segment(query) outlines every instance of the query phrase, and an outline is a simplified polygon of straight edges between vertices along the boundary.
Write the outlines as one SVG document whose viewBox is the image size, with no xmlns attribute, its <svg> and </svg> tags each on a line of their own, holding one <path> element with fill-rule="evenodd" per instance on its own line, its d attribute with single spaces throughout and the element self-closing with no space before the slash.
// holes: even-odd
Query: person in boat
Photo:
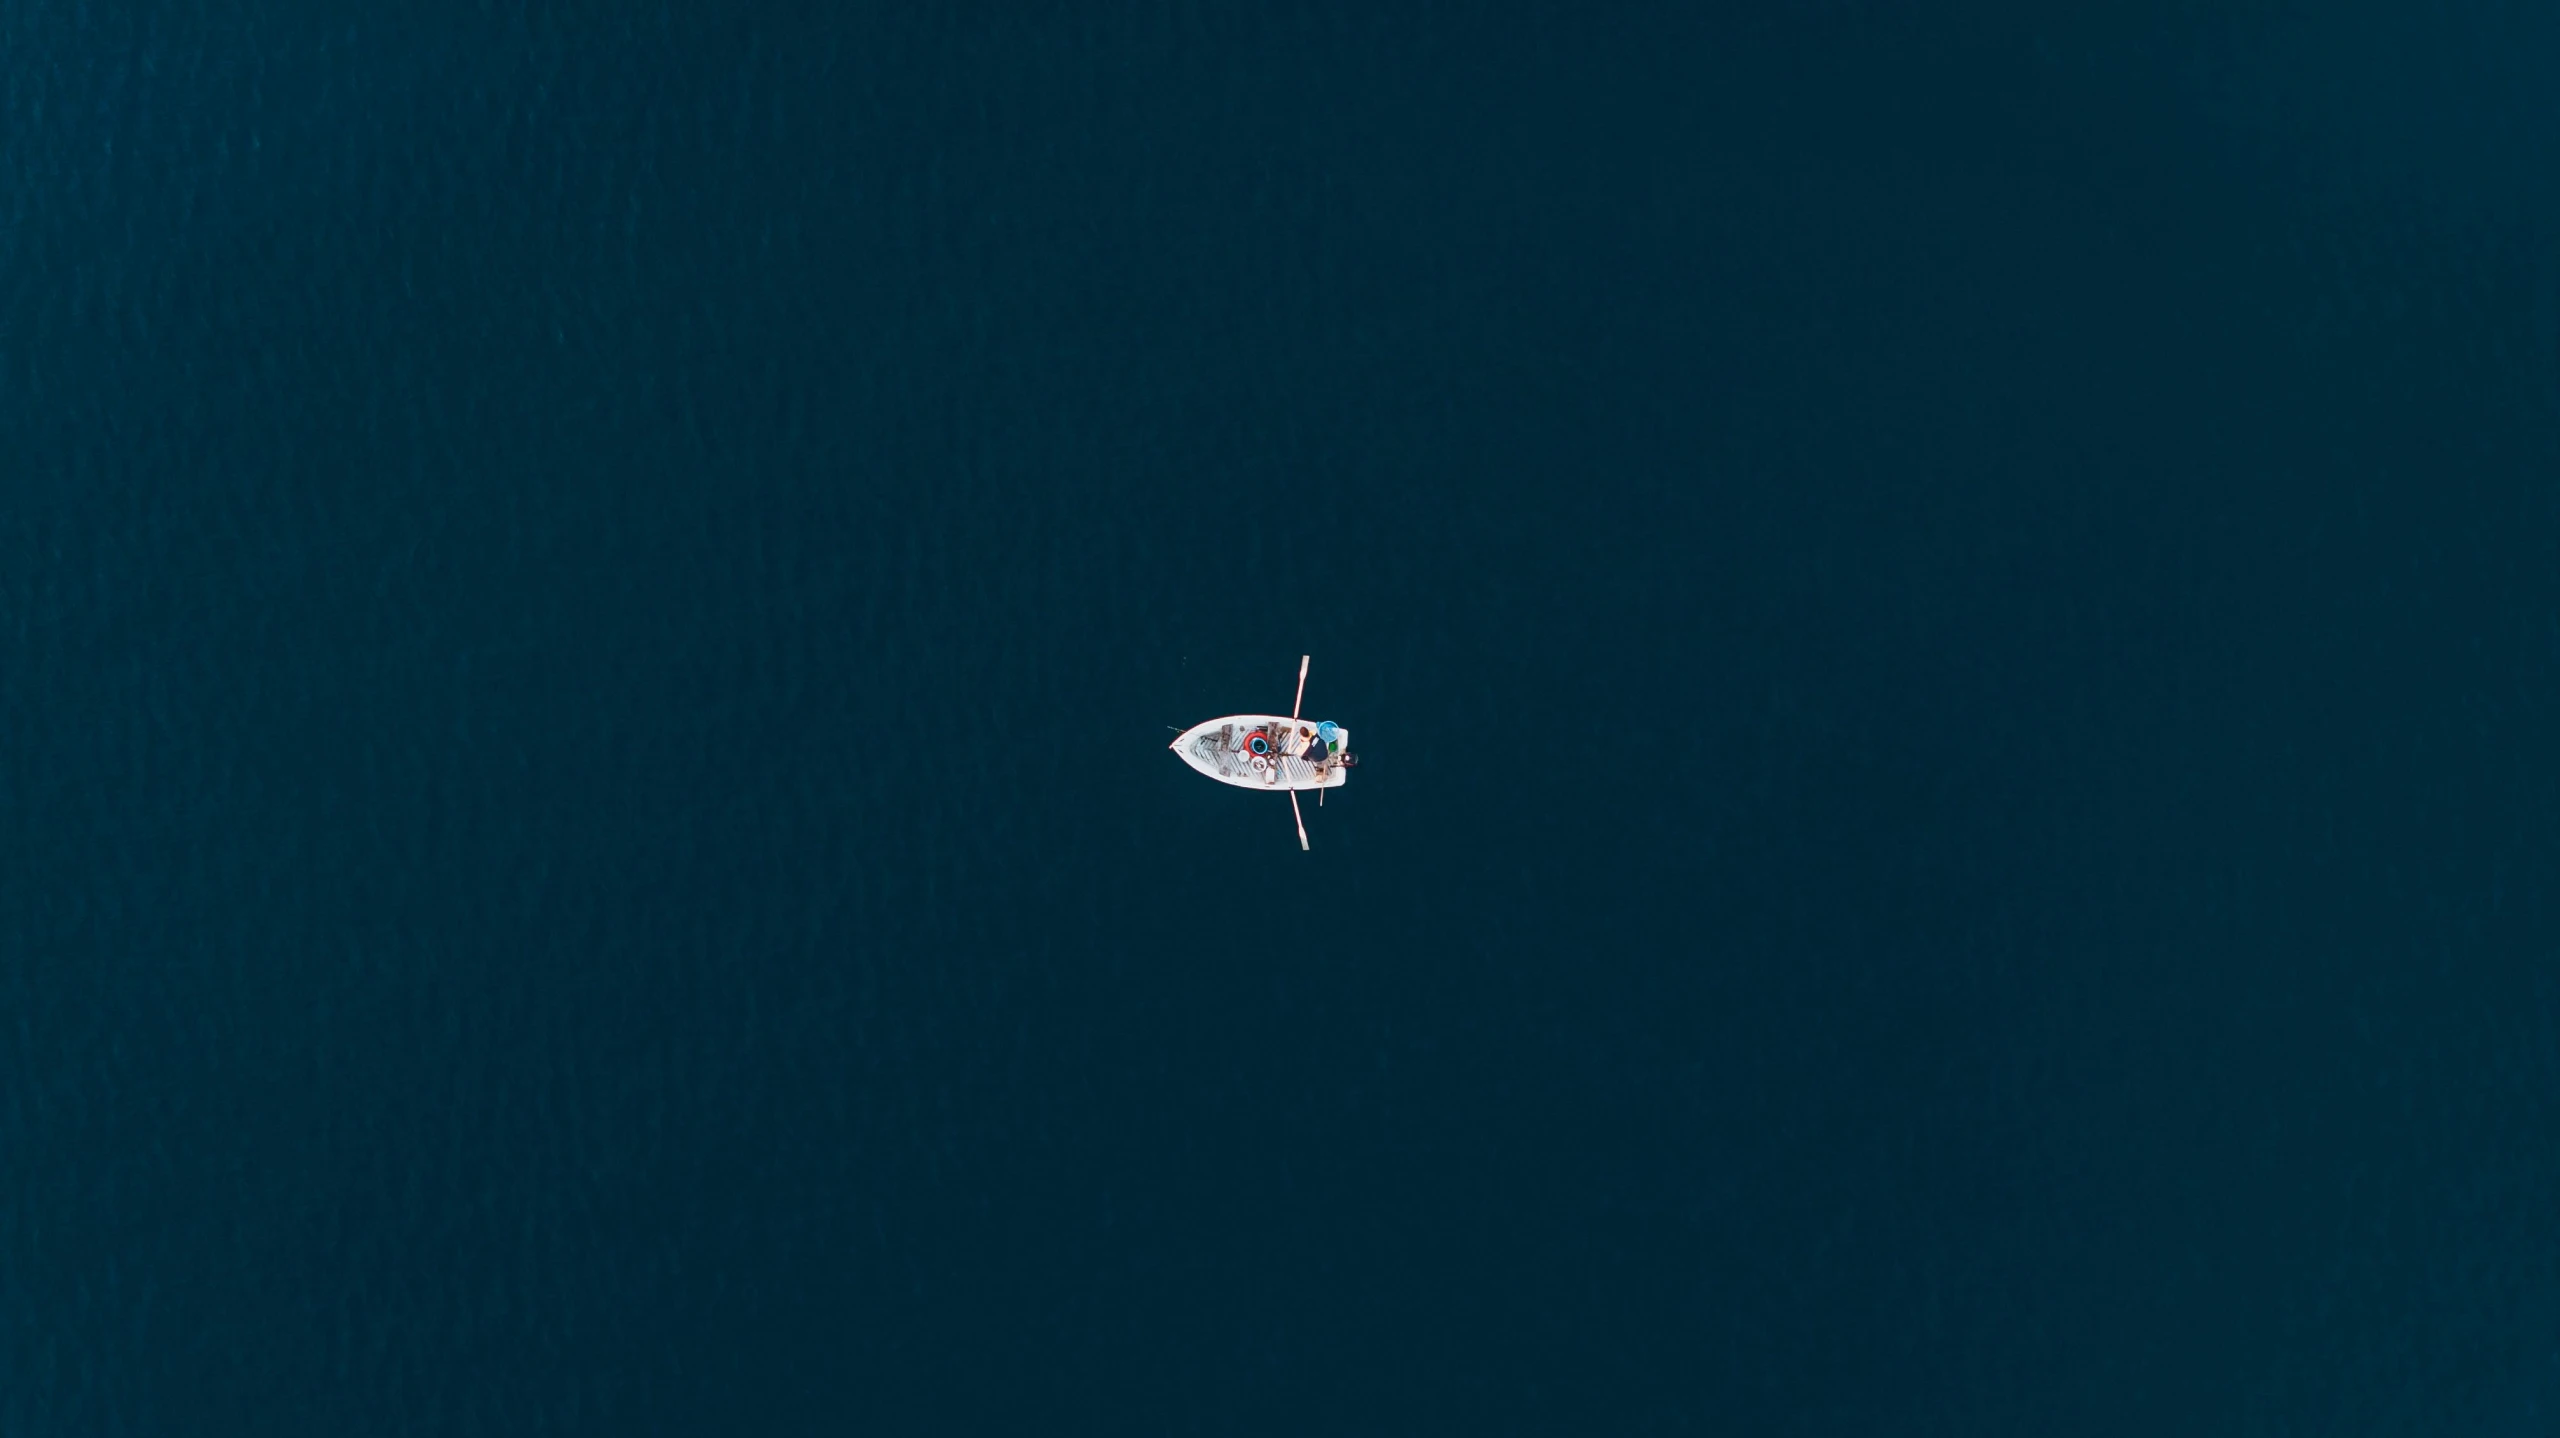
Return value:
<svg viewBox="0 0 2560 1438">
<path fill-rule="evenodd" d="M 1312 727 L 1300 725 L 1290 741 L 1290 753 L 1312 767 L 1320 780 L 1328 768 L 1331 747 L 1324 731 L 1329 725 Z"/>
<path fill-rule="evenodd" d="M 1328 724 L 1310 735 L 1304 756 L 1314 769 L 1320 779 L 1326 775 L 1337 765 L 1350 768 L 1356 762 L 1349 753 L 1340 749 L 1338 740 L 1334 735 L 1325 733 L 1323 729 L 1333 727 Z"/>
</svg>

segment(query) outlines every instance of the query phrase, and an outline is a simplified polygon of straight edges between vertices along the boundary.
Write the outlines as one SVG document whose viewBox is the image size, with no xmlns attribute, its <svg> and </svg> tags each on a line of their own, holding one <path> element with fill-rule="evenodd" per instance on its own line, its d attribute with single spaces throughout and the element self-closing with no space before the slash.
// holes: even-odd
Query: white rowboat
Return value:
<svg viewBox="0 0 2560 1438">
<path fill-rule="evenodd" d="M 1296 791 L 1342 787 L 1356 761 L 1350 750 L 1350 732 L 1338 725 L 1305 720 L 1293 715 L 1238 714 L 1207 720 L 1186 729 L 1169 745 L 1192 769 L 1222 783 L 1248 789 L 1290 792 L 1294 812 L 1297 806 Z M 1298 689 L 1301 707 L 1309 658 L 1303 657 Z M 1303 850 L 1307 845 L 1301 813 L 1298 826 Z"/>
</svg>

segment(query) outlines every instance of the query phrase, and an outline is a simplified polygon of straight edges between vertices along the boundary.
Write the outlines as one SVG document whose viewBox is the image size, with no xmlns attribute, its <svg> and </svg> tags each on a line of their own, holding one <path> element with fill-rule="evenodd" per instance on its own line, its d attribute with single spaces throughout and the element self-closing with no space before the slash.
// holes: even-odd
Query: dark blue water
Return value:
<svg viewBox="0 0 2560 1438">
<path fill-rule="evenodd" d="M 2560 130 L 2536 67 L 2560 25 L 2518 18 L 2234 20 L 2206 5 L 2127 26 L 1963 5 L 1705 12 L 1141 6 L 315 12 L 29 2 L 0 13 L 0 1432 L 12 1434 L 1094 1433 L 2538 1433 L 2560 1409 L 2560 1004 L 2551 817 L 2560 799 Z M 1352 727 L 1365 763 L 1295 839 L 1284 805 L 1201 781 L 1163 750 L 1171 725 L 1284 704 L 1306 653 L 1308 712 Z"/>
</svg>

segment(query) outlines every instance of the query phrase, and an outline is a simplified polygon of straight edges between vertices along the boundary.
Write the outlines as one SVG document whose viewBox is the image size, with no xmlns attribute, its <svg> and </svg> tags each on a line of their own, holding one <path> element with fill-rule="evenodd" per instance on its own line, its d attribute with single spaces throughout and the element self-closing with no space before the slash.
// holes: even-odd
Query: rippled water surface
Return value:
<svg viewBox="0 0 2560 1438">
<path fill-rule="evenodd" d="M 2538 1433 L 2560 1359 L 2552 737 L 2560 720 L 2560 219 L 2533 24 L 2240 23 L 2209 6 L 2134 28 L 1952 6 L 1883 15 L 1108 5 L 807 13 L 486 5 L 329 17 L 227 1 L 156 10 L 35 0 L 0 20 L 0 1431 L 11 1433 Z M 1168 727 L 1284 703 L 1306 653 L 1308 710 L 1357 732 L 1364 764 L 1295 837 L 1282 804 L 1201 781 L 1163 751 Z"/>
</svg>

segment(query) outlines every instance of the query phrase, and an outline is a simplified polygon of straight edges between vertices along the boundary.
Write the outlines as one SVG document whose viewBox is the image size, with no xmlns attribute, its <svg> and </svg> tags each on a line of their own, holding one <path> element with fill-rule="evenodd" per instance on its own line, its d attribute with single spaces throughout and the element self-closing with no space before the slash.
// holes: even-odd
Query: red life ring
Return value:
<svg viewBox="0 0 2560 1438">
<path fill-rule="evenodd" d="M 1244 747 L 1251 754 L 1262 757 L 1270 757 L 1274 751 L 1270 740 L 1266 732 L 1257 728 L 1247 736 Z"/>
</svg>

